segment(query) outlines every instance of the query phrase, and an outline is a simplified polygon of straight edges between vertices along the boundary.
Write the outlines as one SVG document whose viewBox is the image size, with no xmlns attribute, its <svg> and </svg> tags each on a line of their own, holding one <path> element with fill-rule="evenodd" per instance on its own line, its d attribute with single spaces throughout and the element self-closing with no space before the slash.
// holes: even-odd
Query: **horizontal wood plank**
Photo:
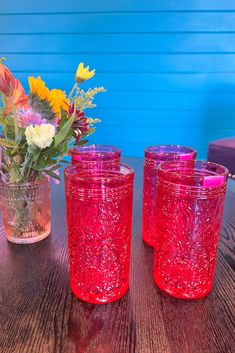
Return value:
<svg viewBox="0 0 235 353">
<path fill-rule="evenodd" d="M 113 126 L 110 122 L 110 126 L 106 126 L 105 123 L 106 118 L 105 115 L 102 119 L 103 124 L 97 125 L 96 133 L 88 139 L 91 143 L 104 144 L 113 144 L 119 146 L 122 150 L 124 155 L 142 156 L 144 150 L 147 146 L 159 144 L 178 144 L 195 148 L 198 152 L 198 159 L 206 159 L 208 146 L 209 142 L 222 137 L 229 137 L 235 133 L 231 130 L 217 130 L 212 128 L 207 130 L 193 130 L 186 128 L 171 128 L 167 129 L 159 127 L 151 128 L 142 127 L 142 128 L 119 126 Z"/>
<path fill-rule="evenodd" d="M 98 86 L 103 86 L 110 92 L 115 91 L 124 92 L 167 92 L 185 92 L 198 93 L 202 92 L 209 93 L 217 92 L 222 93 L 228 93 L 227 98 L 231 97 L 230 94 L 235 92 L 235 73 L 203 74 L 170 74 L 148 73 L 100 73 L 98 71 L 93 79 L 83 85 L 84 88 Z M 16 72 L 15 76 L 20 79 L 26 90 L 28 90 L 28 76 L 40 76 L 46 83 L 49 88 L 60 88 L 68 92 L 74 84 L 74 74 L 76 70 L 76 66 L 75 65 L 73 73 L 57 73 L 30 71 L 26 73 L 20 73 Z M 197 108 L 202 110 L 205 108 L 200 106 Z"/>
<path fill-rule="evenodd" d="M 105 142 L 109 141 L 108 144 L 116 143 L 122 140 L 128 145 L 128 143 L 136 143 L 140 141 L 146 145 L 150 144 L 178 144 L 189 145 L 200 146 L 201 140 L 206 136 L 212 139 L 216 139 L 220 137 L 222 132 L 224 137 L 229 137 L 231 133 L 231 130 L 222 130 L 208 129 L 204 131 L 186 128 L 174 128 L 170 129 L 160 128 L 150 128 L 144 127 L 140 128 L 136 127 L 109 126 L 101 125 L 97 126 L 95 138 L 99 139 L 103 136 L 105 136 Z M 112 130 L 115 130 L 116 134 L 112 134 Z"/>
<path fill-rule="evenodd" d="M 115 75 L 117 73 L 136 73 L 140 74 L 145 73 L 162 73 L 166 74 L 171 73 L 176 73 L 181 74 L 188 73 L 192 74 L 197 73 L 207 73 L 210 82 L 213 78 L 222 80 L 222 75 L 218 76 L 210 76 L 210 73 L 235 73 L 235 54 L 200 54 L 196 53 L 192 54 L 137 54 L 133 53 L 127 54 L 122 53 L 92 54 L 66 54 L 62 53 L 58 54 L 50 54 L 46 55 L 38 53 L 25 53 L 21 54 L 17 53 L 2 53 L 7 59 L 7 64 L 13 71 L 18 72 L 43 73 L 52 72 L 73 74 L 79 62 L 83 61 L 96 69 L 98 73 L 110 73 Z M 229 75 L 225 75 L 224 80 L 228 79 Z M 204 87 L 207 82 L 204 82 Z"/>
<path fill-rule="evenodd" d="M 92 33 L 127 33 L 172 32 L 224 32 L 235 31 L 235 12 L 184 12 L 177 12 L 163 13 L 159 12 L 139 13 L 113 13 L 111 17 L 109 13 L 58 13 L 44 14 L 0 15 L 0 33 L 15 33 L 20 34 L 24 33 L 28 34 L 35 33 Z"/>
<path fill-rule="evenodd" d="M 148 109 L 154 109 L 185 110 L 189 110 L 202 111 L 203 106 L 203 111 L 208 112 L 214 111 L 219 112 L 235 111 L 235 93 L 207 93 L 167 92 L 107 92 L 99 95 L 96 99 L 97 105 L 105 109 L 128 109 L 130 110 L 135 109 L 138 105 L 138 109 L 144 111 Z"/>
<path fill-rule="evenodd" d="M 166 1 L 162 0 L 155 1 L 149 0 L 141 1 L 131 0 L 127 1 L 125 0 L 121 0 L 113 2 L 109 0 L 104 0 L 100 1 L 92 0 L 84 2 L 80 1 L 67 0 L 66 2 L 63 0 L 50 0 L 52 1 L 42 0 L 39 2 L 28 2 L 28 0 L 23 0 L 19 3 L 12 0 L 2 0 L 1 5 L 1 11 L 5 13 L 22 13 L 39 12 L 43 13 L 48 12 L 64 12 L 68 11 L 72 12 L 76 11 L 80 12 L 99 12 L 136 11 L 206 11 L 210 10 L 214 11 L 223 10 L 235 10 L 235 5 L 233 0 L 226 0 L 222 1 L 218 0 L 206 0 L 208 1 L 200 0 L 177 0 L 179 1 L 171 0 Z"/>
<path fill-rule="evenodd" d="M 29 52 L 56 53 L 118 53 L 182 53 L 188 52 L 193 53 L 199 52 L 208 53 L 235 53 L 235 33 L 198 33 L 200 34 L 190 33 L 187 35 L 175 33 L 159 33 L 151 34 L 147 33 L 133 34 L 110 34 L 52 34 L 14 35 L 0 35 L 0 52 L 6 52 L 25 53 Z"/>
<path fill-rule="evenodd" d="M 102 118 L 102 124 L 109 126 L 116 126 L 125 128 L 134 126 L 140 128 L 144 126 L 148 128 L 157 128 L 168 129 L 183 128 L 193 130 L 212 130 L 210 131 L 219 130 L 234 130 L 234 136 L 235 134 L 235 125 L 234 112 L 218 112 L 188 111 L 176 110 L 174 111 L 165 109 L 163 110 L 145 110 L 145 111 L 137 109 L 128 110 L 122 109 L 103 109 L 102 106 L 88 112 L 88 114 Z"/>
</svg>

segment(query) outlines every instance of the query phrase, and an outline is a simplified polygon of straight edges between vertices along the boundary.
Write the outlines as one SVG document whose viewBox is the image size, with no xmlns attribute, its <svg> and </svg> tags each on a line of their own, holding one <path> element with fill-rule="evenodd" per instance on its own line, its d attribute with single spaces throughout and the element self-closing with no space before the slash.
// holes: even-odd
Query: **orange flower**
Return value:
<svg viewBox="0 0 235 353">
<path fill-rule="evenodd" d="M 13 90 L 14 92 L 15 83 L 15 79 L 9 70 L 6 66 L 0 63 L 0 93 L 2 93 L 7 97 L 8 97 L 12 96 Z"/>
<path fill-rule="evenodd" d="M 28 107 L 28 98 L 25 94 L 24 90 L 19 80 L 15 80 L 15 83 L 14 88 L 11 95 L 7 100 L 6 106 L 4 112 L 6 115 L 10 113 L 12 111 L 13 107 L 16 109 L 27 109 Z"/>
<path fill-rule="evenodd" d="M 13 108 L 14 105 L 15 109 L 27 108 L 27 101 L 28 99 L 21 84 L 19 80 L 16 80 L 12 74 L 7 67 L 0 63 L 0 93 L 3 93 L 6 97 L 7 98 L 6 102 L 6 106 L 4 112 L 5 114 L 9 114 Z"/>
</svg>

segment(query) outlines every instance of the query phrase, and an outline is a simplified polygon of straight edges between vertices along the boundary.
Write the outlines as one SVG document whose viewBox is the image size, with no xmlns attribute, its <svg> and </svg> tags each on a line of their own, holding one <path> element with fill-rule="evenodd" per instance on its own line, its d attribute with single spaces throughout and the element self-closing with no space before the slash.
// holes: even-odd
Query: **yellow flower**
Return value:
<svg viewBox="0 0 235 353">
<path fill-rule="evenodd" d="M 61 107 L 66 111 L 68 111 L 69 105 L 69 104 L 64 92 L 58 89 L 52 89 L 49 93 L 47 98 L 52 109 L 55 112 L 56 116 L 61 117 Z"/>
<path fill-rule="evenodd" d="M 36 77 L 29 77 L 28 80 L 30 88 L 30 93 L 32 94 L 36 94 L 39 98 L 40 96 L 41 100 L 46 100 L 49 92 L 49 89 L 45 86 L 45 82 L 42 81 L 40 77 L 34 78 Z"/>
<path fill-rule="evenodd" d="M 58 89 L 54 89 L 50 90 L 45 86 L 45 84 L 40 77 L 34 78 L 36 77 L 29 77 L 28 80 L 30 88 L 30 94 L 35 95 L 39 98 L 42 103 L 43 103 L 47 102 L 53 112 L 57 117 L 61 118 L 61 107 L 66 111 L 68 111 L 69 105 L 69 103 L 64 92 Z"/>
<path fill-rule="evenodd" d="M 95 75 L 95 70 L 89 71 L 89 66 L 85 67 L 84 68 L 84 63 L 80 63 L 78 66 L 75 76 L 75 80 L 79 83 L 81 83 L 91 78 Z"/>
</svg>

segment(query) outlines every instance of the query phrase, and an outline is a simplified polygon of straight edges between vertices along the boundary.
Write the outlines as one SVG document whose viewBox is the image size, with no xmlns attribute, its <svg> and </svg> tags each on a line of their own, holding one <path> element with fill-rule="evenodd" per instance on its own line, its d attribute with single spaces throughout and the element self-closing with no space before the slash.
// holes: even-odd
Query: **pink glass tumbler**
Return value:
<svg viewBox="0 0 235 353">
<path fill-rule="evenodd" d="M 122 297 L 127 291 L 129 287 L 130 250 L 131 238 L 132 216 L 133 183 L 134 173 L 132 168 L 123 164 L 121 164 L 111 169 L 104 169 L 100 168 L 88 169 L 80 168 L 72 166 L 65 169 L 65 183 L 67 214 L 68 240 L 70 265 L 70 280 L 72 292 L 80 299 L 87 302 L 96 304 L 112 302 Z"/>
<path fill-rule="evenodd" d="M 156 238 L 156 206 L 157 184 L 157 168 L 161 162 L 171 160 L 194 160 L 196 157 L 196 151 L 191 148 L 175 145 L 155 145 L 157 146 L 152 146 L 145 149 L 144 170 L 143 195 L 143 200 L 142 235 L 144 242 L 151 246 L 154 246 Z"/>
<path fill-rule="evenodd" d="M 158 240 L 155 245 L 154 260 L 154 279 L 157 286 L 170 295 L 178 298 L 191 299 L 198 299 L 208 294 L 212 288 L 215 267 L 217 247 L 220 233 L 228 173 L 226 168 L 215 163 L 187 161 L 163 162 L 158 171 L 157 209 L 156 214 L 157 223 L 156 225 Z"/>
<path fill-rule="evenodd" d="M 98 167 L 103 166 L 115 165 L 120 163 L 121 150 L 118 147 L 106 145 L 87 145 L 87 146 L 71 148 L 70 152 L 71 156 L 71 164 L 87 168 L 92 168 L 97 165 Z"/>
</svg>

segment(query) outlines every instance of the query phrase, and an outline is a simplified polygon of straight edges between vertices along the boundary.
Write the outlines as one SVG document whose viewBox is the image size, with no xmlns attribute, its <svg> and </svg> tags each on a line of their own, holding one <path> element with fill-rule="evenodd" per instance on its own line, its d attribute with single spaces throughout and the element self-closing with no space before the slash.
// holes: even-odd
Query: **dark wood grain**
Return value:
<svg viewBox="0 0 235 353">
<path fill-rule="evenodd" d="M 133 223 L 132 258 L 130 289 L 127 295 L 117 302 L 110 304 L 97 306 L 81 302 L 72 295 L 69 288 L 69 280 L 63 185 L 52 187 L 52 235 L 47 239 L 34 245 L 15 245 L 7 242 L 2 227 L 0 238 L 0 353 L 146 353 L 234 353 L 235 341 L 234 333 L 235 325 L 234 311 L 235 297 L 234 273 L 235 261 L 234 249 L 235 245 L 235 181 L 230 181 L 227 195 L 213 292 L 202 300 L 191 302 L 174 299 L 164 294 L 154 286 L 152 275 L 152 260 L 153 250 L 142 243 L 141 236 L 142 168 L 142 159 L 126 158 L 125 161 L 134 167 L 136 172 Z"/>
</svg>

